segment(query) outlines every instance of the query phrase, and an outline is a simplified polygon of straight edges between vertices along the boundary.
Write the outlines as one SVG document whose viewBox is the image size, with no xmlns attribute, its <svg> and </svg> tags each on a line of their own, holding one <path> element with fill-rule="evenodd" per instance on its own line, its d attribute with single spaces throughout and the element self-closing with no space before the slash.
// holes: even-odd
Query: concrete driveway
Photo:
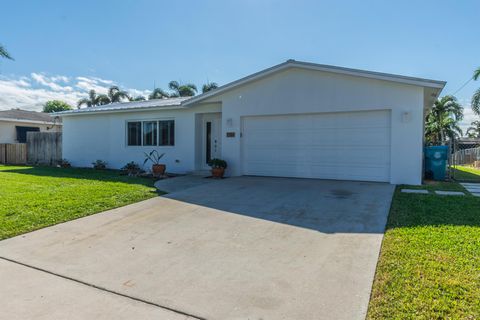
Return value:
<svg viewBox="0 0 480 320">
<path fill-rule="evenodd" d="M 85 318 L 124 319 L 132 318 L 171 319 L 363 319 L 366 313 L 372 282 L 394 186 L 378 183 L 249 177 L 240 177 L 202 183 L 189 184 L 189 188 L 135 204 L 37 231 L 0 242 L 1 318 L 80 319 Z"/>
</svg>

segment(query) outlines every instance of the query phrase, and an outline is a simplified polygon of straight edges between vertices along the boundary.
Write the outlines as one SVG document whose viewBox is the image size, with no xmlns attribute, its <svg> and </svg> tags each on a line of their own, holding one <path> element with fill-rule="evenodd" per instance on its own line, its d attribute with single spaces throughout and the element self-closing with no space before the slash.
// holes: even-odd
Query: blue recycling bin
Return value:
<svg viewBox="0 0 480 320">
<path fill-rule="evenodd" d="M 429 146 L 425 148 L 424 152 L 425 156 L 425 174 L 427 178 L 432 178 L 435 180 L 442 181 L 446 179 L 447 166 L 448 152 L 448 146 Z"/>
</svg>

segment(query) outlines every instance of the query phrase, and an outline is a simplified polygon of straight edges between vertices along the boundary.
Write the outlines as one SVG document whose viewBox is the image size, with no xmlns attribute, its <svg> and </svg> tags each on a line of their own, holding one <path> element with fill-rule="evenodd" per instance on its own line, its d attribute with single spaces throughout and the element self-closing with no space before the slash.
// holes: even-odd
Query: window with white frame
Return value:
<svg viewBox="0 0 480 320">
<path fill-rule="evenodd" d="M 131 121 L 127 122 L 127 146 L 174 146 L 175 142 L 175 135 L 174 120 L 149 120 L 147 121 Z"/>
</svg>

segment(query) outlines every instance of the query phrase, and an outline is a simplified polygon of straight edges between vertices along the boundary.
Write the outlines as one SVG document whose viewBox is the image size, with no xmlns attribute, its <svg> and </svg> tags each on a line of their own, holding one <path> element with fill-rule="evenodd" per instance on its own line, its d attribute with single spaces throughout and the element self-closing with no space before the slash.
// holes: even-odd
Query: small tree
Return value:
<svg viewBox="0 0 480 320">
<path fill-rule="evenodd" d="M 46 102 L 43 108 L 43 112 L 49 113 L 65 111 L 74 109 L 72 107 L 72 106 L 65 102 L 60 100 L 52 100 Z"/>
</svg>

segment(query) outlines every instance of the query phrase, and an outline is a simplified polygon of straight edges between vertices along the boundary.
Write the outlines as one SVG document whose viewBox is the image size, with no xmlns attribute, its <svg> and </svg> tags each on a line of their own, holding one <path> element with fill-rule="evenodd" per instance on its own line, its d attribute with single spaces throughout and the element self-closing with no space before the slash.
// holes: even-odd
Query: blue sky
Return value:
<svg viewBox="0 0 480 320">
<path fill-rule="evenodd" d="M 479 1 L 368 1 L 269 1 L 265 0 L 229 1 L 83 1 L 16 1 L 2 2 L 0 14 L 0 41 L 16 59 L 12 62 L 4 60 L 0 62 L 0 110 L 18 106 L 37 110 L 45 99 L 65 95 L 65 100 L 72 101 L 85 94 L 88 86 L 100 89 L 114 83 L 136 93 L 143 94 L 152 89 L 154 81 L 158 87 L 166 88 L 171 79 L 202 84 L 210 80 L 222 84 L 292 58 L 299 60 L 429 78 L 449 81 L 443 94 L 452 94 L 471 77 L 474 69 L 480 66 L 480 27 L 478 23 Z M 456 95 L 467 108 L 472 93 L 480 84 L 472 81 Z M 20 97 L 33 93 L 29 100 Z M 472 117 L 467 110 L 468 120 Z"/>
</svg>

